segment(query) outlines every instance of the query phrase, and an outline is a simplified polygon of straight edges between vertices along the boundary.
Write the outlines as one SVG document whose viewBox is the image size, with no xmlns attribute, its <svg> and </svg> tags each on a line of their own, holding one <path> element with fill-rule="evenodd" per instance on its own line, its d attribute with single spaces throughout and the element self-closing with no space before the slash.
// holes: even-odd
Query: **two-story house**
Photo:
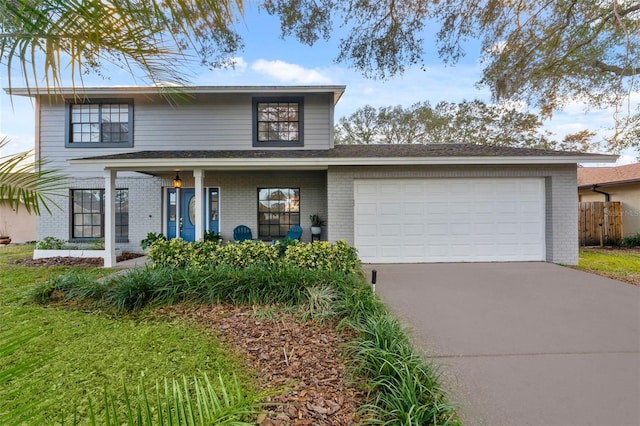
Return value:
<svg viewBox="0 0 640 426">
<path fill-rule="evenodd" d="M 546 261 L 570 264 L 577 263 L 576 163 L 612 161 L 612 156 L 472 145 L 334 145 L 334 107 L 344 93 L 345 86 L 206 87 L 186 87 L 180 97 L 164 97 L 162 89 L 151 87 L 100 87 L 63 90 L 61 97 L 16 88 L 9 91 L 12 95 L 33 96 L 36 104 L 36 154 L 69 175 L 68 197 L 57 200 L 63 209 L 38 218 L 38 240 L 48 235 L 79 242 L 104 237 L 106 250 L 105 266 L 115 263 L 115 246 L 134 252 L 149 231 L 190 240 L 202 238 L 205 231 L 216 231 L 229 241 L 236 225 L 249 225 L 255 238 L 269 241 L 284 235 L 292 225 L 302 225 L 304 241 L 310 241 L 310 215 L 318 214 L 328 222 L 321 237 L 330 241 L 343 239 L 357 247 L 363 262 L 503 261 Z"/>
</svg>

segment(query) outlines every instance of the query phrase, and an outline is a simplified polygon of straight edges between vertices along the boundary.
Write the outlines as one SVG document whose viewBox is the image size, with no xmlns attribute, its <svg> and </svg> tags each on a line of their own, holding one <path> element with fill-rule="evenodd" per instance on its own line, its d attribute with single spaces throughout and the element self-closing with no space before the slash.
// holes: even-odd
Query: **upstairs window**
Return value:
<svg viewBox="0 0 640 426">
<path fill-rule="evenodd" d="M 273 146 L 288 147 L 303 146 L 303 99 L 299 97 L 282 97 L 280 98 L 255 98 L 253 103 L 254 113 L 254 128 L 253 147 L 266 147 Z"/>
<path fill-rule="evenodd" d="M 67 105 L 67 147 L 125 147 L 133 145 L 132 134 L 133 103 L 129 101 L 116 100 L 86 103 L 71 103 Z"/>
</svg>

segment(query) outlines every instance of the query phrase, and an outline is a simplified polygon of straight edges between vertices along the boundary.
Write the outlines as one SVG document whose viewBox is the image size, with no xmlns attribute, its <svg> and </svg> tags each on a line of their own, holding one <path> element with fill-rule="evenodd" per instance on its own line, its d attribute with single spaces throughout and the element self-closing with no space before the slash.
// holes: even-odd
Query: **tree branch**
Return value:
<svg viewBox="0 0 640 426">
<path fill-rule="evenodd" d="M 636 67 L 621 67 L 607 64 L 599 60 L 596 60 L 591 64 L 602 71 L 612 73 L 618 76 L 623 77 L 629 77 L 631 76 L 640 75 L 640 68 Z"/>
</svg>

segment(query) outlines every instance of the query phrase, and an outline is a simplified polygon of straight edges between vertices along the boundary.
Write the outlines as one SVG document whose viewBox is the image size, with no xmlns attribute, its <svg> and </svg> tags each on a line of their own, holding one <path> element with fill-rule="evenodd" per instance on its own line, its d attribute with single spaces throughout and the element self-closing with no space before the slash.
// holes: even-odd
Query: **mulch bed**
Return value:
<svg viewBox="0 0 640 426">
<path fill-rule="evenodd" d="M 292 314 L 278 312 L 273 319 L 257 319 L 251 308 L 228 305 L 195 307 L 175 306 L 161 308 L 160 312 L 165 315 L 191 318 L 211 329 L 224 342 L 236 350 L 247 362 L 247 367 L 257 372 L 265 389 L 286 391 L 268 399 L 274 406 L 268 406 L 258 419 L 258 424 L 263 426 L 306 425 L 354 425 L 359 423 L 357 411 L 365 402 L 365 394 L 350 384 L 345 374 L 345 365 L 341 350 L 351 336 L 336 332 L 334 323 L 321 324 L 311 321 L 305 321 Z"/>
<path fill-rule="evenodd" d="M 48 258 L 36 259 L 27 258 L 19 259 L 13 262 L 14 264 L 24 266 L 80 266 L 101 267 L 104 263 L 104 259 L 100 257 L 94 258 L 62 257 L 52 257 Z M 126 252 L 116 258 L 117 262 L 119 262 L 144 256 L 143 254 Z"/>
</svg>

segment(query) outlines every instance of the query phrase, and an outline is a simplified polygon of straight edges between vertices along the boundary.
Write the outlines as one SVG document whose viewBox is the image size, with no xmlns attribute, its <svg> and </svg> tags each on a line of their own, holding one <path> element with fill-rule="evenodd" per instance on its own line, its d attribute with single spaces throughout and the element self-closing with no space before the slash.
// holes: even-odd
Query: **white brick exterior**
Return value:
<svg viewBox="0 0 640 426">
<path fill-rule="evenodd" d="M 309 241 L 311 237 L 309 216 L 316 213 L 327 219 L 326 178 L 326 171 L 295 171 L 289 172 L 258 171 L 254 172 L 205 172 L 205 187 L 219 187 L 220 207 L 220 231 L 225 240 L 232 239 L 233 228 L 241 224 L 251 227 L 255 239 L 258 234 L 258 188 L 273 187 L 287 187 L 300 188 L 300 218 L 303 229 L 302 240 Z M 182 185 L 191 186 L 190 180 L 185 180 Z"/>
<path fill-rule="evenodd" d="M 255 172 L 210 172 L 205 172 L 205 187 L 219 187 L 219 206 L 220 230 L 224 240 L 231 240 L 234 227 L 241 224 L 249 226 L 256 238 L 258 230 L 257 226 L 258 188 L 265 187 L 291 187 L 300 188 L 300 216 L 303 229 L 302 241 L 309 241 L 311 237 L 309 215 L 317 213 L 327 219 L 326 180 L 326 171 L 275 172 L 271 171 Z M 145 238 L 148 232 L 167 232 L 163 227 L 163 217 L 166 213 L 166 206 L 163 200 L 163 187 L 171 187 L 173 175 L 168 175 L 163 178 L 145 177 L 125 177 L 116 179 L 116 189 L 129 189 L 129 242 L 116 242 L 116 246 L 124 251 L 141 252 L 140 241 Z M 38 241 L 49 235 L 65 240 L 71 239 L 70 198 L 58 197 L 55 201 L 62 209 L 53 209 L 52 215 L 44 214 L 38 218 Z M 88 179 L 72 179 L 69 183 L 69 189 L 104 189 L 104 178 L 92 178 Z M 183 188 L 194 187 L 193 178 L 182 172 Z"/>
<path fill-rule="evenodd" d="M 116 179 L 116 188 L 129 190 L 129 233 L 128 242 L 119 242 L 115 245 L 125 251 L 140 252 L 140 241 L 145 238 L 148 232 L 160 232 L 162 223 L 161 194 L 161 179 L 140 175 L 140 177 L 125 177 Z M 52 215 L 44 214 L 38 218 L 37 229 L 37 239 L 40 240 L 47 236 L 53 236 L 60 239 L 67 240 L 71 238 L 71 202 L 70 197 L 58 197 L 54 200 L 62 209 L 52 208 Z M 69 184 L 69 189 L 104 189 L 104 178 L 89 178 L 85 179 L 70 179 Z"/>
<path fill-rule="evenodd" d="M 330 167 L 327 174 L 328 224 L 328 240 L 333 241 L 343 239 L 352 245 L 354 241 L 354 183 L 354 179 L 378 178 L 466 178 L 495 177 L 545 177 L 546 219 L 546 254 L 548 262 L 567 264 L 578 264 L 578 232 L 576 207 L 577 203 L 576 186 L 576 165 L 571 165 L 519 166 L 431 166 L 387 167 Z"/>
</svg>

